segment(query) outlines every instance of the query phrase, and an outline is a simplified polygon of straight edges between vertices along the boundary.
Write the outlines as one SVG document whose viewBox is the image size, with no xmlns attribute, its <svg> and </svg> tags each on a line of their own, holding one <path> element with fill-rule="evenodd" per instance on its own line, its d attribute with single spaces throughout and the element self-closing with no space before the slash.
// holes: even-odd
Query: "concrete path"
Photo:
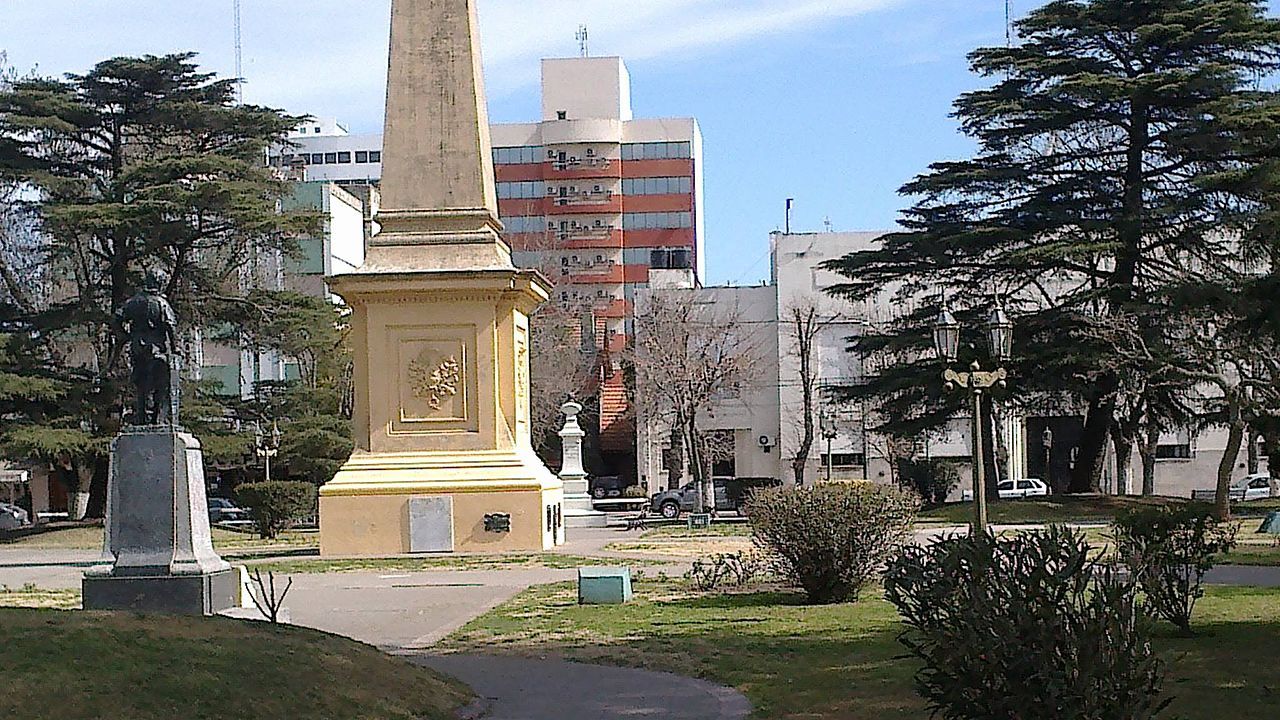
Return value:
<svg viewBox="0 0 1280 720">
<path fill-rule="evenodd" d="M 292 575 L 294 585 L 285 602 L 292 623 L 356 639 L 390 651 L 417 650 L 429 647 L 470 621 L 534 585 L 574 579 L 577 574 L 572 570 L 524 569 L 485 571 L 449 571 L 418 573 L 374 573 L 366 572 Z"/>
<path fill-rule="evenodd" d="M 472 687 L 487 703 L 483 713 L 472 716 L 486 720 L 630 720 L 636 718 L 661 718 L 665 720 L 738 720 L 751 714 L 750 702 L 738 691 L 699 680 L 647 671 L 571 663 L 557 660 L 475 656 L 409 656 L 410 661 L 455 677 Z"/>
</svg>

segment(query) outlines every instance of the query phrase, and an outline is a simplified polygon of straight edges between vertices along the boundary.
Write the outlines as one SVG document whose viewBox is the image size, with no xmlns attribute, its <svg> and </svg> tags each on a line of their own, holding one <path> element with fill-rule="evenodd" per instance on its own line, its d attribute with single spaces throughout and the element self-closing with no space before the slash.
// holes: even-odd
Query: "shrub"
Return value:
<svg viewBox="0 0 1280 720">
<path fill-rule="evenodd" d="M 1007 719 L 1032 720 L 1090 719 L 1099 720 L 1143 720 L 1156 716 L 1169 701 L 1160 699 L 1163 670 L 1147 638 L 1145 613 L 1135 601 L 1135 585 L 1093 559 L 1085 536 L 1063 527 L 998 540 L 991 536 L 942 538 L 925 547 L 909 547 L 890 567 L 885 580 L 886 596 L 901 612 L 906 629 L 899 640 L 924 664 L 915 677 L 916 690 L 928 703 L 935 716 L 949 720 Z"/>
<path fill-rule="evenodd" d="M 1191 619 L 1196 603 L 1203 595 L 1202 583 L 1205 574 L 1214 566 L 1214 556 L 1229 551 L 1235 544 L 1234 527 L 1215 520 L 1212 507 L 1206 504 L 1192 503 L 1184 505 L 1131 508 L 1118 514 L 1112 527 L 1119 558 L 1130 567 L 1155 612 L 1187 633 L 1191 633 Z"/>
<path fill-rule="evenodd" d="M 757 549 L 750 549 L 739 553 L 715 554 L 707 558 L 695 560 L 685 576 L 697 589 L 706 592 L 715 590 L 727 579 L 740 588 L 751 583 L 767 569 L 768 562 L 764 553 Z"/>
<path fill-rule="evenodd" d="M 299 520 L 316 514 L 317 488 L 311 483 L 273 481 L 243 484 L 236 488 L 236 497 L 239 503 L 251 511 L 261 538 L 273 538 Z"/>
<path fill-rule="evenodd" d="M 751 497 L 747 509 L 756 542 L 776 559 L 778 571 L 789 581 L 804 590 L 811 604 L 828 604 L 856 600 L 859 593 L 909 537 L 919 498 L 895 488 L 865 484 L 820 484 L 814 486 L 794 489 L 772 488 L 758 489 Z"/>
<path fill-rule="evenodd" d="M 948 497 L 960 482 L 960 474 L 954 464 L 944 460 L 926 459 L 924 460 L 902 460 L 899 464 L 899 482 L 903 487 L 913 490 L 928 504 L 941 504 L 946 502 Z"/>
<path fill-rule="evenodd" d="M 638 498 L 645 498 L 649 497 L 647 490 L 643 485 L 632 485 L 625 488 L 622 495 L 625 498 L 633 499 Z"/>
</svg>

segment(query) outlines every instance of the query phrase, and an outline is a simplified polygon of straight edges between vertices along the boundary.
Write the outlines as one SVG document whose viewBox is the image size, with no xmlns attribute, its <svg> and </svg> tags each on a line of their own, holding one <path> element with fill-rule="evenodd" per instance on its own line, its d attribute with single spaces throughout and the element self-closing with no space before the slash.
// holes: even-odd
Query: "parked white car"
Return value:
<svg viewBox="0 0 1280 720">
<path fill-rule="evenodd" d="M 1008 480 L 1000 482 L 997 487 L 1000 499 L 1016 499 L 1049 495 L 1049 488 L 1042 480 L 1035 478 L 1026 478 L 1018 480 Z M 970 501 L 974 498 L 971 490 L 965 490 L 962 494 L 962 501 Z"/>
<path fill-rule="evenodd" d="M 1268 499 L 1275 496 L 1272 490 L 1271 479 L 1268 474 L 1252 474 L 1232 482 L 1229 491 L 1229 497 L 1234 502 L 1244 502 Z M 1213 502 L 1216 496 L 1216 489 L 1199 489 L 1192 492 L 1192 499 L 1208 502 Z"/>
</svg>

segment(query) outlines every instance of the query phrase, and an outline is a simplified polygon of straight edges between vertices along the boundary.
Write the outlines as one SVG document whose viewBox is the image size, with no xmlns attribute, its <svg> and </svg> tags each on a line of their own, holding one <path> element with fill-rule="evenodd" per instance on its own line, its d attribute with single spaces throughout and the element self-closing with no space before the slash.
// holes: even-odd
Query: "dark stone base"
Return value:
<svg viewBox="0 0 1280 720">
<path fill-rule="evenodd" d="M 85 577 L 82 582 L 83 606 L 85 610 L 110 610 L 183 615 L 213 615 L 239 605 L 239 572 L 234 569 L 209 574 L 184 576 L 170 575 L 147 577 Z"/>
</svg>

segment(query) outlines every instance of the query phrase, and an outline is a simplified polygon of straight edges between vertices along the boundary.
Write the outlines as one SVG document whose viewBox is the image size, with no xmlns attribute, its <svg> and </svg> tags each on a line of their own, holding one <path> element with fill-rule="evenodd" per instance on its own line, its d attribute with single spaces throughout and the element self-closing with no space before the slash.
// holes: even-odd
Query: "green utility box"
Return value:
<svg viewBox="0 0 1280 720">
<path fill-rule="evenodd" d="M 1263 522 L 1262 526 L 1259 528 L 1258 533 L 1280 535 L 1280 512 L 1270 512 Z"/>
<path fill-rule="evenodd" d="M 590 567 L 579 569 L 579 603 L 583 605 L 624 604 L 633 598 L 631 576 L 629 568 L 611 567 Z"/>
</svg>

